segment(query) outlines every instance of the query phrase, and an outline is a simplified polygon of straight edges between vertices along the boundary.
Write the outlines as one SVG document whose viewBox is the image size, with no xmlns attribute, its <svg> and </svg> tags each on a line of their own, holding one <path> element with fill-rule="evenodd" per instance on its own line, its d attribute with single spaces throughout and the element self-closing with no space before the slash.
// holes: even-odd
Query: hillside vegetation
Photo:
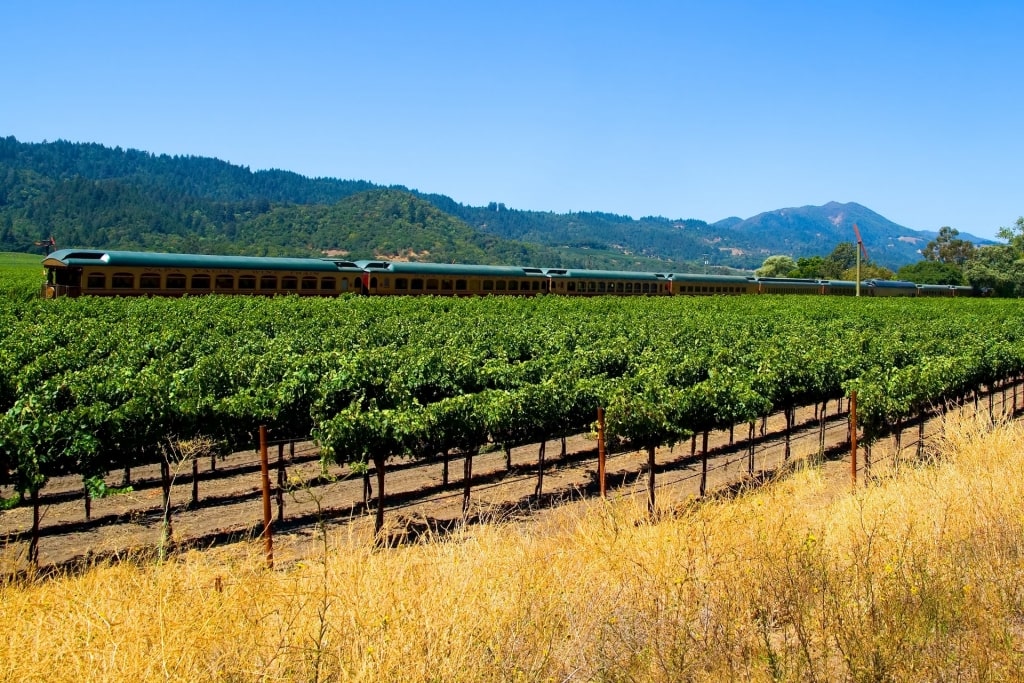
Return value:
<svg viewBox="0 0 1024 683">
<path fill-rule="evenodd" d="M 582 503 L 552 511 L 535 524 L 498 523 L 465 529 L 447 538 L 397 550 L 373 551 L 359 531 L 321 537 L 314 555 L 275 571 L 264 570 L 257 548 L 195 552 L 164 564 L 98 566 L 78 576 L 0 584 L 0 599 L 11 618 L 0 621 L 0 680 L 409 680 L 464 681 L 550 680 L 759 681 L 1018 680 L 1024 675 L 1022 652 L 1024 524 L 1024 429 L 1013 423 L 990 431 L 986 423 L 970 421 L 949 424 L 940 457 L 854 492 L 816 468 L 741 496 L 667 511 L 655 524 L 631 501 Z"/>
<path fill-rule="evenodd" d="M 557 241 L 536 244 L 470 226 L 460 214 L 473 215 L 445 197 L 433 197 L 434 203 L 403 187 L 385 188 L 365 182 L 307 178 L 283 170 L 255 171 L 210 158 L 158 156 L 139 151 L 65 142 L 30 144 L 0 137 L 0 249 L 30 251 L 34 242 L 53 235 L 60 247 L 74 246 L 184 252 L 311 256 L 327 252 L 348 254 L 353 258 L 389 258 L 449 262 L 524 264 L 553 267 L 590 267 L 610 269 L 670 270 L 677 264 L 578 236 L 560 235 Z"/>
<path fill-rule="evenodd" d="M 729 218 L 710 225 L 699 219 L 638 218 L 594 211 L 561 214 L 510 208 L 497 201 L 484 206 L 466 206 L 445 195 L 420 193 L 402 186 L 383 187 L 366 181 L 308 178 L 286 170 L 253 170 L 211 158 L 161 155 L 94 144 L 65 142 L 25 143 L 9 137 L 0 139 L 0 249 L 27 251 L 33 242 L 53 235 L 61 246 L 252 254 L 307 255 L 343 251 L 358 257 L 394 257 L 430 260 L 686 272 L 722 267 L 755 268 L 772 252 L 800 256 L 824 256 L 839 242 L 852 240 L 851 223 L 858 222 L 873 259 L 892 268 L 918 260 L 918 251 L 936 233 L 908 230 L 857 204 L 828 204 L 767 212 L 746 220 Z"/>
</svg>

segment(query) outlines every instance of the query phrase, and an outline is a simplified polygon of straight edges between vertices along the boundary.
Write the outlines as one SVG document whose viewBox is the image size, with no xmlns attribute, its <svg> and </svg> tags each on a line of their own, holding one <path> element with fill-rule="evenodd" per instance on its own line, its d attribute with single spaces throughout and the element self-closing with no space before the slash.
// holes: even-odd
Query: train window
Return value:
<svg viewBox="0 0 1024 683">
<path fill-rule="evenodd" d="M 234 276 L 229 274 L 220 274 L 215 277 L 214 285 L 215 284 L 215 290 L 230 291 L 234 289 Z"/>
<path fill-rule="evenodd" d="M 628 293 L 633 293 L 633 283 L 629 282 L 625 284 L 625 292 Z M 639 288 L 636 290 L 639 291 Z"/>
<path fill-rule="evenodd" d="M 427 279 L 425 285 L 426 290 L 431 291 L 437 291 L 439 288 L 439 281 L 436 279 Z"/>
<path fill-rule="evenodd" d="M 409 287 L 408 286 L 408 278 L 396 278 L 395 283 L 395 290 L 407 291 Z"/>
<path fill-rule="evenodd" d="M 318 285 L 316 276 L 304 276 L 301 280 L 301 289 L 305 291 L 316 290 Z"/>
<path fill-rule="evenodd" d="M 185 274 L 175 273 L 166 275 L 166 289 L 182 290 L 186 289 L 186 278 Z"/>
<path fill-rule="evenodd" d="M 336 281 L 334 277 L 323 277 L 320 282 L 320 289 L 324 291 L 335 291 L 337 286 Z"/>
<path fill-rule="evenodd" d="M 531 287 L 533 291 L 540 291 L 540 281 L 536 280 L 534 280 Z"/>
<path fill-rule="evenodd" d="M 640 289 L 641 293 L 650 293 L 650 287 L 649 283 L 642 283 Z"/>
<path fill-rule="evenodd" d="M 144 273 L 140 275 L 140 289 L 160 289 L 160 275 L 156 273 Z"/>
<path fill-rule="evenodd" d="M 508 282 L 508 290 L 511 291 L 518 291 L 519 287 L 519 285 L 518 281 L 513 280 Z"/>
<path fill-rule="evenodd" d="M 604 282 L 598 282 L 597 285 L 597 292 L 600 293 L 605 293 L 606 291 L 606 283 Z"/>
<path fill-rule="evenodd" d="M 238 290 L 256 290 L 256 275 L 240 275 L 238 279 Z"/>
<path fill-rule="evenodd" d="M 573 280 L 568 283 L 568 291 L 573 292 L 577 291 L 576 290 L 576 284 Z"/>
<path fill-rule="evenodd" d="M 191 285 L 192 289 L 201 290 L 206 290 L 210 289 L 210 276 L 206 274 L 192 275 Z"/>
<path fill-rule="evenodd" d="M 452 280 L 441 280 L 440 288 L 444 291 L 450 291 L 453 289 L 453 285 Z"/>
<path fill-rule="evenodd" d="M 494 291 L 494 281 L 490 280 L 483 280 L 482 285 L 482 291 Z"/>
<path fill-rule="evenodd" d="M 495 283 L 495 291 L 506 291 L 507 284 L 506 281 L 501 280 L 497 280 Z"/>
<path fill-rule="evenodd" d="M 615 284 L 615 292 L 620 293 L 624 293 L 624 283 L 620 282 Z M 609 283 L 609 291 L 611 291 L 611 289 L 612 283 Z"/>
<path fill-rule="evenodd" d="M 455 291 L 467 291 L 467 281 L 463 279 L 461 280 L 455 280 Z"/>
<path fill-rule="evenodd" d="M 298 280 L 296 276 L 283 276 L 281 279 L 281 290 L 289 290 L 293 291 L 298 289 Z"/>
<path fill-rule="evenodd" d="M 410 285 L 410 289 L 416 291 L 422 291 L 424 288 L 424 280 L 421 278 L 412 278 Z"/>
<path fill-rule="evenodd" d="M 87 289 L 106 289 L 106 275 L 103 273 L 90 273 L 87 278 Z"/>
<path fill-rule="evenodd" d="M 112 277 L 111 287 L 117 289 L 130 289 L 134 288 L 134 275 L 130 273 L 115 273 Z"/>
<path fill-rule="evenodd" d="M 261 275 L 259 283 L 259 288 L 262 290 L 277 290 L 278 286 L 277 277 L 273 275 Z"/>
<path fill-rule="evenodd" d="M 370 285 L 369 285 L 371 289 L 375 289 L 377 286 L 377 277 L 371 277 L 370 281 Z M 389 278 L 384 278 L 383 283 L 384 288 L 389 288 L 390 286 L 389 282 Z"/>
</svg>

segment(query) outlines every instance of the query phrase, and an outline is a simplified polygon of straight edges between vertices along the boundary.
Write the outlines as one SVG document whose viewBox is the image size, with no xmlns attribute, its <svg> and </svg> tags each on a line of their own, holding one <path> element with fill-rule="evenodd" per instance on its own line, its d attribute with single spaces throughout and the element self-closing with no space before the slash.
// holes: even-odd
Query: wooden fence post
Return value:
<svg viewBox="0 0 1024 683">
<path fill-rule="evenodd" d="M 285 505 L 284 496 L 284 492 L 286 481 L 286 473 L 284 457 L 284 445 L 282 441 L 278 446 L 277 461 L 276 465 L 277 475 L 277 484 L 275 494 L 277 506 L 277 521 L 282 524 L 284 520 L 284 509 Z M 290 444 L 290 453 L 294 458 L 294 440 Z"/>
<path fill-rule="evenodd" d="M 266 563 L 268 568 L 273 569 L 274 565 L 271 510 L 267 436 L 266 425 L 260 425 L 259 430 L 262 488 L 263 516 L 263 534 L 265 542 Z"/>
<path fill-rule="evenodd" d="M 648 503 L 649 513 L 653 519 L 656 511 L 655 488 L 656 446 L 648 446 L 648 457 L 649 479 L 648 486 L 649 498 Z"/>
<path fill-rule="evenodd" d="M 857 394 L 855 391 L 850 393 L 849 402 L 849 423 L 850 435 L 851 457 L 851 481 L 854 487 L 857 482 L 857 417 L 856 412 Z"/>
<path fill-rule="evenodd" d="M 598 425 L 598 469 L 599 491 L 602 498 L 606 498 L 606 458 L 605 435 L 605 412 L 603 408 L 599 406 L 597 415 Z"/>
</svg>

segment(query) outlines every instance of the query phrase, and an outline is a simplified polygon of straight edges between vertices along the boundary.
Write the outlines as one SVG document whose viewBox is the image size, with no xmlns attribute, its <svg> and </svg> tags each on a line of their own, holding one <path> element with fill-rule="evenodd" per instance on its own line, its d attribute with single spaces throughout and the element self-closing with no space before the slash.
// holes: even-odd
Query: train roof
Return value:
<svg viewBox="0 0 1024 683">
<path fill-rule="evenodd" d="M 545 275 L 541 269 L 521 266 L 503 266 L 412 262 L 397 262 L 374 260 L 364 260 L 356 262 L 357 266 L 369 272 L 395 274 L 395 275 L 482 276 L 513 278 L 518 277 L 536 277 Z"/>
<path fill-rule="evenodd" d="M 353 262 L 335 259 L 206 255 L 104 250 L 66 249 L 51 253 L 42 261 L 45 267 L 81 267 L 100 264 L 111 267 L 171 268 L 194 268 L 256 270 L 275 270 L 329 272 L 362 270 Z"/>
<path fill-rule="evenodd" d="M 876 279 L 871 279 L 864 282 L 863 284 L 870 287 L 885 288 L 918 288 L 915 283 L 907 281 L 886 280 Z"/>
<path fill-rule="evenodd" d="M 820 280 L 812 278 L 796 278 L 774 277 L 755 277 L 754 279 L 759 282 L 775 283 L 795 285 L 801 284 L 817 286 L 821 284 Z"/>
<path fill-rule="evenodd" d="M 721 275 L 683 273 L 679 274 L 673 274 L 669 277 L 675 282 L 687 282 L 706 283 L 718 285 L 728 284 L 733 285 L 741 284 L 746 285 L 750 283 L 753 279 L 746 276 L 738 275 Z"/>
<path fill-rule="evenodd" d="M 628 280 L 667 281 L 668 276 L 662 273 L 634 271 L 618 271 L 578 269 L 546 268 L 545 274 L 552 277 L 562 278 L 614 280 Z"/>
</svg>

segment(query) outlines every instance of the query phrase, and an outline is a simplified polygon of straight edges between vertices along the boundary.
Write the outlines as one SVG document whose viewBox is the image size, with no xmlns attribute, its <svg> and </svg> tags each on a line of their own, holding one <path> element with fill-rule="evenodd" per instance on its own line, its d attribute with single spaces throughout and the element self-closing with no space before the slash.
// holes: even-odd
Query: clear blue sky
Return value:
<svg viewBox="0 0 1024 683">
<path fill-rule="evenodd" d="M 713 221 L 791 206 L 856 201 L 907 227 L 933 230 L 945 225 L 986 237 L 1024 212 L 1024 1 L 715 2 L 396 1 L 357 2 L 58 2 L 6 2 L 0 40 L 3 92 L 0 102 L 0 133 L 26 141 L 68 139 L 170 154 L 212 156 L 255 169 L 282 168 L 298 173 L 403 185 L 477 206 L 495 200 L 514 208 L 561 212 L 589 210 Z"/>
</svg>

